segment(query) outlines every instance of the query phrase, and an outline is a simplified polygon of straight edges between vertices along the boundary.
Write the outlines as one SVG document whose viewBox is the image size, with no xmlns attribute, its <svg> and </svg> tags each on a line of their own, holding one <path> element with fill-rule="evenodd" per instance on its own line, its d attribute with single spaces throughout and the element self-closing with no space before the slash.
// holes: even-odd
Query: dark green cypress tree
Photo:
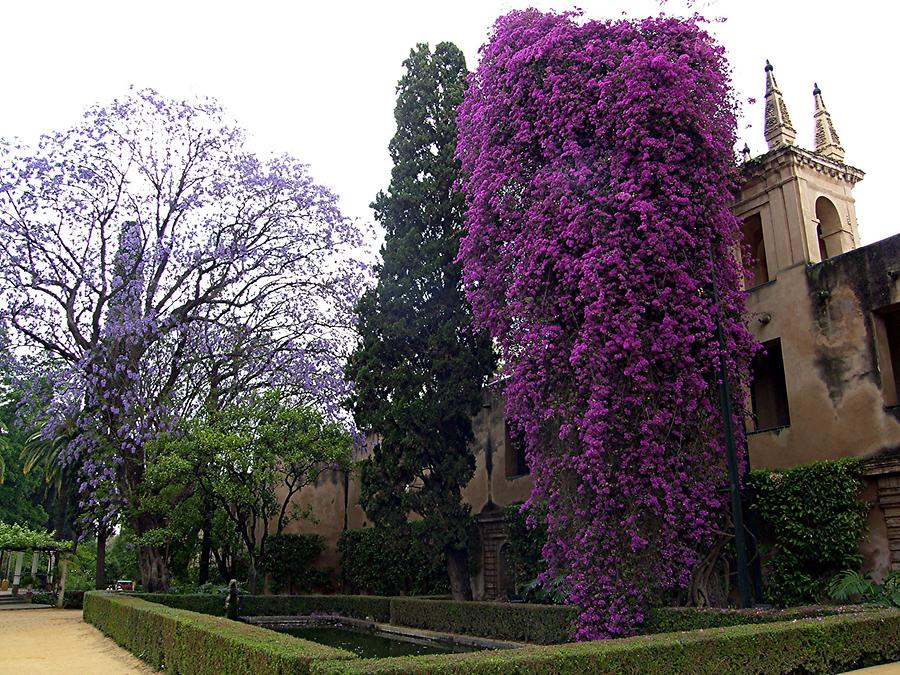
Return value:
<svg viewBox="0 0 900 675">
<path fill-rule="evenodd" d="M 453 189 L 460 168 L 454 157 L 457 135 L 456 110 L 463 98 L 467 73 L 464 56 L 454 44 L 442 42 L 432 51 L 427 44 L 418 44 L 404 63 L 406 72 L 399 82 L 395 116 L 398 128 L 389 146 L 394 165 L 389 190 L 378 194 L 372 207 L 386 232 L 377 286 L 365 294 L 357 307 L 361 343 L 348 361 L 347 374 L 355 383 L 355 393 L 350 403 L 358 426 L 379 440 L 370 458 L 363 463 L 361 474 L 361 504 L 375 523 L 397 523 L 416 513 L 432 525 L 435 549 L 446 555 L 451 588 L 456 599 L 471 599 L 468 568 L 468 505 L 462 504 L 461 491 L 474 474 L 472 417 L 482 404 L 482 388 L 497 365 L 490 338 L 471 331 L 471 311 L 462 290 L 460 265 L 455 262 L 464 220 L 464 199 Z"/>
</svg>

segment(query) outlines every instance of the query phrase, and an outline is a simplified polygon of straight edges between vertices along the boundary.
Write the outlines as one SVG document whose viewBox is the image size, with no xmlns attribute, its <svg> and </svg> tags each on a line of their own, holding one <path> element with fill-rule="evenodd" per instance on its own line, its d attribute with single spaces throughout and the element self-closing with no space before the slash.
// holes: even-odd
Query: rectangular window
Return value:
<svg viewBox="0 0 900 675">
<path fill-rule="evenodd" d="M 749 254 L 751 258 L 750 262 L 752 266 L 749 272 L 749 277 L 746 282 L 748 288 L 752 288 L 770 281 L 768 269 L 761 217 L 758 212 L 745 219 L 742 225 L 742 254 Z"/>
<path fill-rule="evenodd" d="M 753 420 L 753 429 L 757 431 L 788 426 L 790 425 L 789 410 L 783 359 L 780 338 L 763 343 L 762 350 L 755 356 L 752 366 L 751 400 Z"/>
<path fill-rule="evenodd" d="M 505 452 L 506 478 L 513 478 L 530 474 L 530 471 L 526 459 L 524 440 L 518 437 L 511 429 L 509 421 L 505 421 Z"/>
<path fill-rule="evenodd" d="M 876 343 L 885 405 L 892 406 L 900 404 L 900 307 L 894 306 L 876 313 Z"/>
</svg>

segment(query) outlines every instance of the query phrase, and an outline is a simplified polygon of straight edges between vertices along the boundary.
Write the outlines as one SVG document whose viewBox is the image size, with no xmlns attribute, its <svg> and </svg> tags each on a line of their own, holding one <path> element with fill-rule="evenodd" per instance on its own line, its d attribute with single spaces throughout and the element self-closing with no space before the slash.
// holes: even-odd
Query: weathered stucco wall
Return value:
<svg viewBox="0 0 900 675">
<path fill-rule="evenodd" d="M 790 420 L 788 427 L 749 434 L 750 461 L 754 467 L 786 467 L 818 460 L 849 456 L 863 457 L 900 444 L 900 423 L 891 411 L 885 409 L 879 356 L 874 337 L 875 310 L 900 301 L 900 284 L 891 277 L 890 271 L 900 268 L 900 235 L 813 265 L 798 265 L 779 272 L 777 279 L 750 292 L 748 299 L 751 328 L 760 342 L 781 338 Z"/>
</svg>

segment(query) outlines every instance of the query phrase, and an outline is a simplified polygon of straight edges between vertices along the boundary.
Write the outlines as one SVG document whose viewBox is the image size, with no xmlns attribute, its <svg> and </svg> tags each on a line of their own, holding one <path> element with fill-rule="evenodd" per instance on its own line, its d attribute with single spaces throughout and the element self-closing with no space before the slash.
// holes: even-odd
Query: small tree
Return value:
<svg viewBox="0 0 900 675">
<path fill-rule="evenodd" d="M 250 564 L 249 590 L 256 593 L 258 574 L 265 560 L 269 538 L 272 533 L 281 534 L 289 523 L 298 518 L 312 516 L 310 510 L 297 504 L 294 499 L 304 487 L 314 484 L 323 472 L 348 466 L 351 457 L 352 439 L 339 424 L 326 422 L 321 413 L 303 405 L 292 405 L 277 392 L 271 392 L 239 404 L 234 404 L 191 425 L 184 436 L 169 443 L 173 464 L 182 463 L 182 484 L 195 486 L 209 499 L 222 508 L 244 547 Z"/>
<path fill-rule="evenodd" d="M 402 522 L 413 512 L 432 523 L 431 532 L 439 533 L 435 545 L 445 552 L 453 596 L 471 599 L 467 552 L 469 507 L 461 502 L 461 491 L 474 473 L 471 417 L 482 403 L 482 387 L 496 366 L 490 338 L 471 329 L 471 312 L 461 289 L 461 268 L 456 260 L 463 215 L 463 199 L 454 189 L 459 167 L 454 158 L 456 143 L 456 109 L 462 99 L 467 75 L 463 54 L 452 43 L 439 43 L 433 52 L 423 43 L 413 49 L 404 64 L 406 72 L 397 86 L 396 133 L 389 146 L 394 165 L 389 191 L 379 193 L 372 207 L 386 232 L 377 286 L 364 295 L 357 308 L 361 341 L 345 369 L 356 388 L 350 403 L 358 425 L 378 439 L 371 458 L 361 464 L 361 502 L 368 515 L 378 523 Z"/>
</svg>

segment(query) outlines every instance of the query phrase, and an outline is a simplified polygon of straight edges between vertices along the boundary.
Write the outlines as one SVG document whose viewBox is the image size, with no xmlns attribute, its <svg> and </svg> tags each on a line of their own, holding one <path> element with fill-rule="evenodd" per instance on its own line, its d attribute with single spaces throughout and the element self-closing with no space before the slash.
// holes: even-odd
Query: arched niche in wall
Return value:
<svg viewBox="0 0 900 675">
<path fill-rule="evenodd" d="M 747 282 L 747 287 L 752 288 L 768 282 L 770 278 L 768 269 L 761 217 L 758 212 L 744 219 L 742 226 L 742 252 L 749 251 L 751 267 L 749 271 L 750 278 Z"/>
<path fill-rule="evenodd" d="M 837 209 L 831 200 L 821 195 L 815 202 L 815 212 L 818 223 L 817 230 L 819 249 L 822 261 L 844 252 L 842 241 L 842 225 L 840 216 Z"/>
</svg>

